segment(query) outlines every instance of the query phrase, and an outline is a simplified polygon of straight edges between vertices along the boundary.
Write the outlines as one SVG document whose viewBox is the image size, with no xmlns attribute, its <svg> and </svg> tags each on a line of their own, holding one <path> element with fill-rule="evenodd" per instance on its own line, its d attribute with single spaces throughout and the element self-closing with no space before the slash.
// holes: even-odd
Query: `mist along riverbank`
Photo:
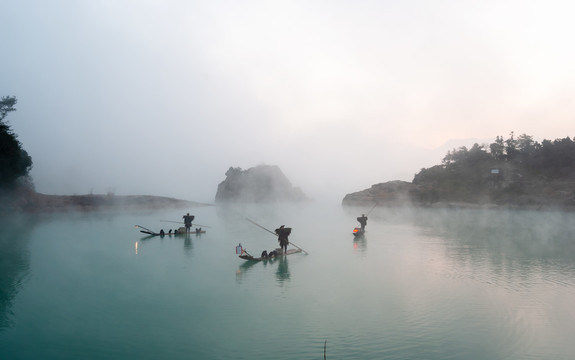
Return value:
<svg viewBox="0 0 575 360">
<path fill-rule="evenodd" d="M 370 207 L 375 204 L 379 206 L 400 207 L 406 206 L 432 208 L 478 208 L 555 211 L 575 211 L 575 197 L 572 186 L 573 182 L 552 180 L 547 179 L 543 182 L 504 182 L 505 186 L 500 187 L 493 183 L 491 187 L 485 188 L 464 187 L 465 191 L 461 189 L 457 190 L 452 186 L 445 185 L 438 188 L 431 185 L 426 185 L 397 180 L 373 185 L 367 189 L 345 195 L 341 205 Z"/>
<path fill-rule="evenodd" d="M 208 204 L 190 201 L 161 196 L 139 195 L 92 194 L 78 195 L 50 195 L 33 192 L 26 192 L 9 196 L 0 208 L 0 212 L 7 213 L 13 212 L 36 213 L 80 211 L 96 211 L 142 209 L 181 208 L 190 207 L 211 206 Z"/>
<path fill-rule="evenodd" d="M 356 217 L 367 209 L 318 204 L 284 204 L 276 206 L 226 205 L 193 208 L 197 222 L 210 226 L 205 234 L 180 237 L 148 237 L 133 226 L 137 224 L 156 230 L 174 225 L 161 220 L 180 220 L 184 209 L 143 210 L 136 212 L 102 212 L 54 213 L 49 216 L 2 218 L 0 230 L 0 359 L 140 358 L 201 359 L 320 359 L 327 340 L 327 359 L 472 359 L 533 358 L 565 360 L 575 358 L 575 315 L 572 305 L 575 301 L 575 219 L 572 213 L 462 209 L 374 209 L 369 216 L 365 237 L 355 238 L 352 233 Z M 292 228 L 291 242 L 308 251 L 269 262 L 245 262 L 234 251 L 239 243 L 253 255 L 277 247 L 277 238 L 246 220 L 246 216 L 270 230 L 283 224 Z"/>
</svg>

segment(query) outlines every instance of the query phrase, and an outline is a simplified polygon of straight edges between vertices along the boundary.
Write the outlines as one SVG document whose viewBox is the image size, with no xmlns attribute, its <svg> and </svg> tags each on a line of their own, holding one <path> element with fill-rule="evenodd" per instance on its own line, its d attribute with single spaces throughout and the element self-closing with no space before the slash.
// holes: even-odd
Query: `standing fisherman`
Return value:
<svg viewBox="0 0 575 360">
<path fill-rule="evenodd" d="M 287 252 L 287 247 L 289 243 L 289 241 L 288 236 L 289 236 L 291 232 L 291 228 L 287 228 L 286 229 L 284 225 L 281 225 L 277 230 L 276 228 L 275 232 L 278 236 L 278 241 L 281 248 L 284 252 L 285 255 Z"/>
<path fill-rule="evenodd" d="M 361 231 L 365 231 L 365 229 L 367 222 L 368 219 L 366 215 L 364 214 L 362 214 L 362 216 L 357 218 L 357 220 L 361 225 Z"/>
<path fill-rule="evenodd" d="M 186 233 L 190 233 L 193 220 L 194 220 L 195 216 L 191 215 L 188 212 L 187 214 L 183 216 L 185 226 L 186 230 Z"/>
</svg>

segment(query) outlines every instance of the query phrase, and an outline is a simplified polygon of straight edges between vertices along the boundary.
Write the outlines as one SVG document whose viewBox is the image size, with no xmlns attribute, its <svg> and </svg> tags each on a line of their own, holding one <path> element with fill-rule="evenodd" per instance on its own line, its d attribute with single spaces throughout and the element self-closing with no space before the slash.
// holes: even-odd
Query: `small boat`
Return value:
<svg viewBox="0 0 575 360">
<path fill-rule="evenodd" d="M 259 261 L 272 260 L 280 256 L 285 256 L 293 254 L 302 252 L 302 250 L 300 249 L 290 249 L 285 252 L 285 255 L 281 248 L 278 248 L 274 251 L 276 251 L 277 255 L 270 257 L 252 257 L 254 256 L 248 254 L 244 251 L 239 257 L 245 260 L 252 261 Z"/>
<path fill-rule="evenodd" d="M 353 235 L 357 237 L 363 236 L 365 234 L 365 230 L 363 230 L 359 227 L 355 227 L 353 231 Z"/>
</svg>

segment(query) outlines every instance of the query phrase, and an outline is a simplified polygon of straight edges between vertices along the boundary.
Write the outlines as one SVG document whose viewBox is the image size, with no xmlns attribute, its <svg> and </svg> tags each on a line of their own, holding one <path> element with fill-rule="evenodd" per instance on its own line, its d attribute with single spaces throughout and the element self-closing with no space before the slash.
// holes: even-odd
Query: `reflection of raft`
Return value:
<svg viewBox="0 0 575 360">
<path fill-rule="evenodd" d="M 273 257 L 254 257 L 246 253 L 238 256 L 244 260 L 253 261 L 272 260 L 280 256 L 289 255 L 302 252 L 302 250 L 300 249 L 290 249 L 285 252 L 285 255 L 281 248 L 277 248 L 275 251 L 277 252 L 277 256 Z"/>
<path fill-rule="evenodd" d="M 363 230 L 359 227 L 355 227 L 353 231 L 353 235 L 357 237 L 362 236 L 365 234 L 365 230 Z"/>
</svg>

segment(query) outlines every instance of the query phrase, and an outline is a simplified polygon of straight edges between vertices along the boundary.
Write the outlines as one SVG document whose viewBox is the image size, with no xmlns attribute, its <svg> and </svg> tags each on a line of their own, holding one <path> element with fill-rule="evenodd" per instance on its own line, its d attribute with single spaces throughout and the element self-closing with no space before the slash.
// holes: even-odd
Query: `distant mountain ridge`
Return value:
<svg viewBox="0 0 575 360">
<path fill-rule="evenodd" d="M 230 167 L 226 173 L 226 179 L 218 185 L 215 202 L 252 202 L 256 203 L 280 201 L 304 201 L 309 199 L 300 188 L 294 187 L 278 166 L 272 165 L 261 165 L 244 170 L 238 167 Z"/>
</svg>

